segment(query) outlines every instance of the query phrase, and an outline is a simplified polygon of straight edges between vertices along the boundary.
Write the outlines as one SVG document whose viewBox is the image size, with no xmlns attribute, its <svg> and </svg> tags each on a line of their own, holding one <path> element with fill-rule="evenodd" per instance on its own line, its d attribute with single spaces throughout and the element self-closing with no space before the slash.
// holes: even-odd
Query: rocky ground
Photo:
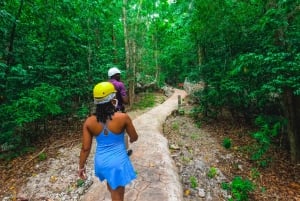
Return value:
<svg viewBox="0 0 300 201">
<path fill-rule="evenodd" d="M 300 201 L 300 165 L 292 165 L 288 159 L 288 154 L 280 149 L 272 149 L 269 154 L 273 157 L 270 165 L 264 168 L 257 167 L 249 158 L 249 146 L 254 143 L 248 136 L 252 129 L 246 125 L 238 124 L 228 119 L 220 119 L 212 123 L 206 122 L 195 122 L 190 114 L 193 106 L 189 104 L 184 104 L 181 115 L 175 112 L 164 121 L 163 132 L 169 141 L 170 151 L 178 168 L 178 172 L 181 179 L 184 192 L 184 201 L 219 200 L 227 199 L 230 195 L 221 188 L 222 183 L 230 182 L 236 176 L 251 180 L 255 186 L 255 190 L 249 195 L 249 200 L 265 201 L 263 200 Z M 31 200 L 48 187 L 54 195 L 47 197 L 39 197 L 39 200 L 46 200 L 50 201 L 49 197 L 54 197 L 61 201 L 66 200 L 76 200 L 91 184 L 91 180 L 82 185 L 77 179 L 76 173 L 80 145 L 81 121 L 74 119 L 70 119 L 66 122 L 52 122 L 52 134 L 40 140 L 36 150 L 28 154 L 10 161 L 0 161 L 0 200 Z M 232 139 L 232 145 L 229 149 L 225 149 L 222 144 L 225 137 Z M 146 111 L 130 111 L 133 118 Z M 23 191 L 31 192 L 31 197 L 21 195 Z M 26 183 L 30 185 L 20 191 L 20 187 Z M 52 172 L 44 173 L 46 169 L 52 169 Z M 161 94 L 160 100 L 166 98 Z"/>
<path fill-rule="evenodd" d="M 254 130 L 246 125 L 238 124 L 228 118 L 224 119 L 220 118 L 212 122 L 199 121 L 197 122 L 191 117 L 192 105 L 185 104 L 182 108 L 184 115 L 175 112 L 164 122 L 164 133 L 168 140 L 172 156 L 178 168 L 178 172 L 181 179 L 184 192 L 184 201 L 217 200 L 228 200 L 230 193 L 223 191 L 222 183 L 230 183 L 234 177 L 239 176 L 244 180 L 248 180 L 252 182 L 254 189 L 249 195 L 249 200 L 266 201 L 276 200 L 281 201 L 300 201 L 300 164 L 294 165 L 289 162 L 288 153 L 278 148 L 272 148 L 268 155 L 272 162 L 266 167 L 258 167 L 254 162 L 250 160 L 251 147 L 255 142 L 248 136 Z M 224 138 L 231 139 L 231 146 L 228 150 L 223 145 Z M 240 188 L 245 190 L 245 186 Z"/>
</svg>

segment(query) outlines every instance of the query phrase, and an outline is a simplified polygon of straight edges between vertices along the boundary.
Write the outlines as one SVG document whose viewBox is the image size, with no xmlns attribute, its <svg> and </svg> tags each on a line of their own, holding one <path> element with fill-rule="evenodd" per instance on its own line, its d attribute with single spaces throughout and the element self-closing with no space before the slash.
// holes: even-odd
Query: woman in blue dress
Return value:
<svg viewBox="0 0 300 201">
<path fill-rule="evenodd" d="M 106 180 L 107 182 L 107 187 L 111 194 L 112 201 L 124 201 L 125 186 L 137 177 L 132 164 L 126 151 L 126 147 L 124 141 L 124 135 L 126 130 L 131 143 L 137 140 L 138 136 L 131 119 L 126 113 L 116 112 L 115 106 L 117 106 L 117 100 L 115 99 L 116 91 L 113 85 L 109 82 L 101 82 L 95 86 L 93 90 L 94 102 L 96 105 L 96 113 L 87 118 L 83 125 L 82 146 L 80 154 L 79 167 L 78 173 L 80 178 L 86 179 L 86 173 L 85 164 L 91 149 L 93 136 L 94 138 L 95 136 L 97 144 L 94 161 L 95 170 L 95 174 L 101 181 Z"/>
</svg>

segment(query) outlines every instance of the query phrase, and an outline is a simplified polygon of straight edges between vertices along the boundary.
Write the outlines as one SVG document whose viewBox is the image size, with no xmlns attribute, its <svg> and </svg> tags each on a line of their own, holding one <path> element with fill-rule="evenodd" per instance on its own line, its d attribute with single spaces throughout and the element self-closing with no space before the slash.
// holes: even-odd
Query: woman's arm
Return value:
<svg viewBox="0 0 300 201">
<path fill-rule="evenodd" d="M 90 120 L 90 118 L 88 118 L 85 122 L 83 126 L 82 142 L 81 153 L 80 151 L 79 168 L 78 173 L 80 178 L 85 179 L 86 179 L 86 175 L 85 168 L 86 161 L 90 153 L 92 144 L 92 135 L 89 130 L 88 127 L 88 123 Z"/>
<path fill-rule="evenodd" d="M 138 137 L 138 135 L 132 122 L 131 118 L 126 114 L 125 113 L 126 117 L 126 120 L 125 129 L 127 133 L 130 138 L 130 142 L 132 143 L 136 141 L 137 141 Z"/>
</svg>

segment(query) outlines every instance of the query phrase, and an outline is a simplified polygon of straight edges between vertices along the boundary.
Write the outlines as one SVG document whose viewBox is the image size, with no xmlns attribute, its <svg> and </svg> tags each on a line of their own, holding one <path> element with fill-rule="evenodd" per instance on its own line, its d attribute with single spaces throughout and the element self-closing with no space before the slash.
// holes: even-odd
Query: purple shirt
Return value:
<svg viewBox="0 0 300 201">
<path fill-rule="evenodd" d="M 122 109 L 123 105 L 123 102 L 122 97 L 123 97 L 127 96 L 127 92 L 124 84 L 123 83 L 123 82 L 118 81 L 115 79 L 110 79 L 109 82 L 111 82 L 114 86 L 117 91 L 117 93 L 116 97 L 118 100 L 118 105 L 117 109 Z"/>
</svg>

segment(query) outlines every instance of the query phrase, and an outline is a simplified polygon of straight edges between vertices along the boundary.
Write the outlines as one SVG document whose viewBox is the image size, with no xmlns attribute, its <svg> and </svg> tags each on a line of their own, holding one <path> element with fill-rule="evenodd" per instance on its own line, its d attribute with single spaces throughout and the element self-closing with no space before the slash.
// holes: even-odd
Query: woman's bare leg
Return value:
<svg viewBox="0 0 300 201">
<path fill-rule="evenodd" d="M 107 187 L 111 194 L 111 197 L 112 201 L 124 201 L 125 187 L 120 186 L 118 187 L 114 190 L 108 185 L 110 184 L 107 184 Z"/>
</svg>

